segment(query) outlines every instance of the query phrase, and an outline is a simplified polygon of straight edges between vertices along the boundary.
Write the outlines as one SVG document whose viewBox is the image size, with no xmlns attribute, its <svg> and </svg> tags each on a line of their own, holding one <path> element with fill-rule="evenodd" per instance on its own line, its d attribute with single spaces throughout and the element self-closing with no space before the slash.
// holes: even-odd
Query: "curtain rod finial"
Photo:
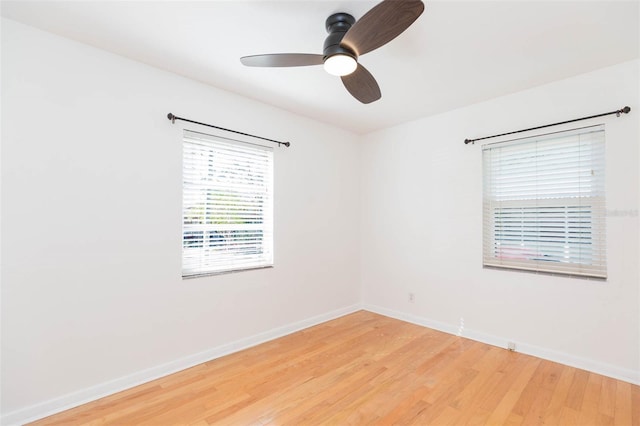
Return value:
<svg viewBox="0 0 640 426">
<path fill-rule="evenodd" d="M 474 143 L 474 141 L 469 139 L 465 139 L 464 143 L 466 144 L 473 143 Z"/>
<path fill-rule="evenodd" d="M 175 115 L 171 114 L 173 113 L 168 113 L 167 118 L 172 121 L 173 125 L 175 123 L 175 119 L 176 119 Z"/>
<path fill-rule="evenodd" d="M 621 109 L 616 111 L 616 116 L 619 117 L 620 117 L 620 115 L 624 113 L 624 114 L 628 114 L 629 113 L 631 109 L 629 106 L 625 106 L 625 107 Z"/>
</svg>

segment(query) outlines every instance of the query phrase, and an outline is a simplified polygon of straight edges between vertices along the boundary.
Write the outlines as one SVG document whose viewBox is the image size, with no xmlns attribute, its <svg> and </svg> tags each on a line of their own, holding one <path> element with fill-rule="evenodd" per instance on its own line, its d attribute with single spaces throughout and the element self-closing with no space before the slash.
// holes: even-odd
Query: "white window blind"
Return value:
<svg viewBox="0 0 640 426">
<path fill-rule="evenodd" d="M 483 264 L 488 266 L 606 278 L 605 207 L 605 148 L 604 125 L 485 146 L 483 152 Z"/>
<path fill-rule="evenodd" d="M 186 277 L 273 266 L 273 148 L 255 145 L 190 131 L 184 131 L 183 144 L 183 241 L 182 276 Z"/>
</svg>

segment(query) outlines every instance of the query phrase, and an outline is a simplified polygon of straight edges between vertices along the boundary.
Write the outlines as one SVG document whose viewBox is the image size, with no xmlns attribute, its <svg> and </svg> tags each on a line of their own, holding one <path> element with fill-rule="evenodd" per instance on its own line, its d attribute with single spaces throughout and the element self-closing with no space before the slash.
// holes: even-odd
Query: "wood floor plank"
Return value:
<svg viewBox="0 0 640 426">
<path fill-rule="evenodd" d="M 527 412 L 523 416 L 523 425 L 533 425 L 542 424 L 543 420 L 552 400 L 560 377 L 564 366 L 555 362 L 543 361 L 543 365 L 546 367 L 541 378 L 541 384 L 534 396 L 533 400 Z"/>
<path fill-rule="evenodd" d="M 542 420 L 544 424 L 553 425 L 561 424 L 560 421 L 564 404 L 567 398 L 575 373 L 575 369 L 562 368 L 558 382 L 552 395 L 551 399 L 545 409 Z"/>
<path fill-rule="evenodd" d="M 632 396 L 632 400 L 631 404 L 632 410 L 632 425 L 640 426 L 640 386 L 632 386 L 631 388 Z"/>
<path fill-rule="evenodd" d="M 416 388 L 413 387 L 409 388 L 409 392 L 400 393 L 397 397 L 397 402 L 391 406 L 389 406 L 386 414 L 380 418 L 378 423 L 383 425 L 390 424 L 404 424 L 403 416 L 408 414 L 409 418 L 410 418 L 416 415 L 412 413 L 412 409 L 416 406 L 429 391 L 429 389 L 425 386 L 420 386 Z"/>
<path fill-rule="evenodd" d="M 559 425 L 574 426 L 578 426 L 578 420 L 580 416 L 580 412 L 572 408 L 565 406 L 562 410 L 560 417 Z"/>
<path fill-rule="evenodd" d="M 569 391 L 566 403 L 567 407 L 571 408 L 575 410 L 579 411 L 581 407 L 588 380 L 589 374 L 587 371 L 582 370 L 578 370 L 575 375 Z"/>
<path fill-rule="evenodd" d="M 34 425 L 134 425 L 138 426 L 189 425 L 197 426 L 226 425 L 481 425 L 557 424 L 562 425 L 640 425 L 640 387 L 585 371 L 473 341 L 364 311 L 360 311 L 240 352 L 214 360 L 38 421 Z"/>
<path fill-rule="evenodd" d="M 471 397 L 466 406 L 459 403 L 457 408 L 463 413 L 458 421 L 462 424 L 486 424 L 491 416 L 493 411 L 499 402 L 512 386 L 517 376 L 514 372 L 518 371 L 523 368 L 527 359 L 518 355 L 504 357 L 503 350 L 496 348 L 499 352 L 499 363 L 495 364 L 494 368 L 486 367 L 487 371 L 491 371 L 490 375 Z"/>
<path fill-rule="evenodd" d="M 513 409 L 540 364 L 541 360 L 530 357 L 519 373 L 511 373 L 516 376 L 507 392 L 494 408 L 491 415 L 487 421 L 487 424 L 496 425 L 506 423 L 509 416 L 513 413 Z"/>
<path fill-rule="evenodd" d="M 632 385 L 622 382 L 618 382 L 616 389 L 615 421 L 616 424 L 623 425 L 631 425 L 633 416 L 632 397 Z M 640 407 L 635 407 L 636 412 Z"/>
<path fill-rule="evenodd" d="M 594 373 L 590 373 L 585 391 L 581 409 L 581 413 L 578 422 L 584 424 L 587 422 L 599 419 L 599 406 L 601 394 L 602 382 L 602 376 Z"/>
<path fill-rule="evenodd" d="M 602 414 L 609 417 L 613 418 L 615 414 L 616 380 L 608 377 L 603 377 L 599 404 L 598 411 Z"/>
</svg>

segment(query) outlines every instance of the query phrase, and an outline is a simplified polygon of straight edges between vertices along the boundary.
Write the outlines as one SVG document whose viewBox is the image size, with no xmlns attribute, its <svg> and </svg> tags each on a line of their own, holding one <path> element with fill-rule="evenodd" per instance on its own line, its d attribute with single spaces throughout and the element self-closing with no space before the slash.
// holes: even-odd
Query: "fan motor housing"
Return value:
<svg viewBox="0 0 640 426">
<path fill-rule="evenodd" d="M 325 40 L 323 48 L 323 52 L 325 59 L 336 54 L 344 54 L 357 59 L 357 55 L 351 50 L 340 45 L 343 37 L 355 22 L 355 18 L 351 15 L 346 13 L 337 13 L 328 17 L 325 24 L 326 29 L 329 34 Z"/>
</svg>

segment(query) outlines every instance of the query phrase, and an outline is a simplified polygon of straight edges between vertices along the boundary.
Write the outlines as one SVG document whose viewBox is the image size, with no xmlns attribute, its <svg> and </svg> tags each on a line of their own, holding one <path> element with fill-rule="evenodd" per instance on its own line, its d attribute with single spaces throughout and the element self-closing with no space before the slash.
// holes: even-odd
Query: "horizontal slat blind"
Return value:
<svg viewBox="0 0 640 426">
<path fill-rule="evenodd" d="M 483 150 L 483 265 L 490 266 L 606 278 L 605 201 L 604 157 L 605 153 L 604 126 L 597 126 L 485 146 Z"/>
<path fill-rule="evenodd" d="M 190 131 L 184 131 L 183 144 L 183 249 L 182 276 L 187 277 L 269 266 L 273 265 L 273 149 Z"/>
</svg>

